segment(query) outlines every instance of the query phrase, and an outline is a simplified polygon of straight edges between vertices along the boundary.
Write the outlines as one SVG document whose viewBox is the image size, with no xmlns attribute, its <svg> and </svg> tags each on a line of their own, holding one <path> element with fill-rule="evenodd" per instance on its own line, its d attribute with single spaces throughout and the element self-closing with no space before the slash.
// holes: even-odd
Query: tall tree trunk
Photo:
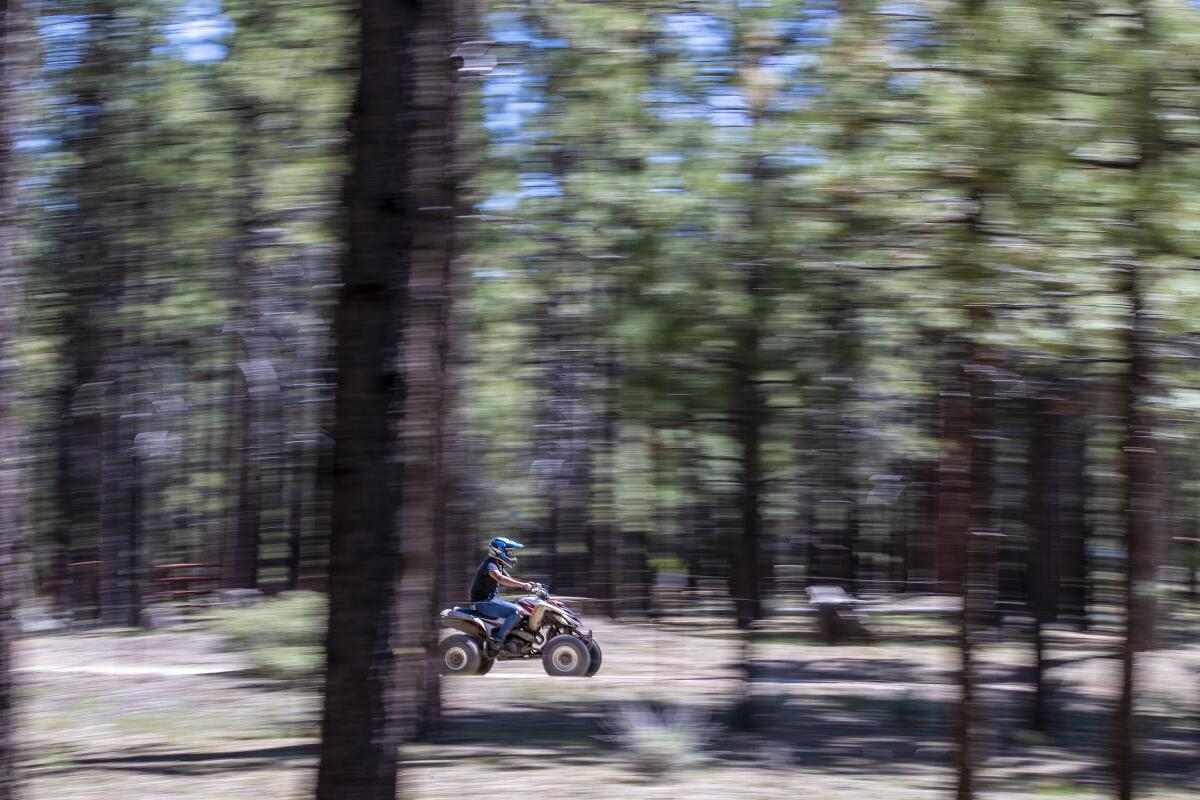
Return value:
<svg viewBox="0 0 1200 800">
<path fill-rule="evenodd" d="M 936 550 L 934 534 L 937 517 L 937 462 L 912 461 L 910 470 L 911 480 L 902 497 L 903 516 L 901 523 L 905 532 L 902 559 L 902 581 L 895 589 L 904 592 L 925 592 L 936 591 Z"/>
<path fill-rule="evenodd" d="M 1118 797 L 1122 800 L 1131 800 L 1134 795 L 1136 725 L 1134 704 L 1136 695 L 1135 674 L 1137 653 L 1150 648 L 1153 642 L 1156 612 L 1152 586 L 1156 570 L 1155 541 L 1159 494 L 1155 485 L 1157 452 L 1151 413 L 1146 405 L 1151 385 L 1151 363 L 1147 339 L 1148 325 L 1139 274 L 1142 264 L 1130 264 L 1124 270 L 1120 290 L 1129 305 L 1130 323 L 1125 330 L 1125 343 L 1129 366 L 1120 390 L 1120 413 L 1123 426 L 1122 439 L 1123 467 L 1125 486 L 1120 506 L 1124 524 L 1126 558 L 1123 595 L 1126 631 L 1121 643 L 1121 682 L 1115 722 L 1116 753 L 1115 757 Z"/>
<path fill-rule="evenodd" d="M 76 537 L 73 533 L 73 505 L 70 498 L 72 487 L 71 446 L 70 433 L 72 422 L 70 409 L 71 393 L 67 387 L 59 389 L 59 406 L 56 411 L 53 444 L 55 463 L 54 490 L 58 505 L 58 517 L 55 524 L 52 569 L 55 602 L 60 612 L 70 613 L 74 602 L 70 565 L 73 561 L 73 550 Z"/>
<path fill-rule="evenodd" d="M 358 86 L 349 121 L 350 173 L 345 187 L 346 243 L 334 324 L 337 391 L 334 412 L 335 455 L 333 468 L 326 680 L 316 796 L 318 800 L 396 800 L 399 732 L 394 718 L 398 676 L 392 651 L 407 622 L 394 614 L 400 563 L 398 446 L 392 415 L 401 382 L 397 344 L 407 284 L 412 230 L 430 212 L 417 210 L 409 183 L 413 122 L 423 101 L 417 94 L 430 64 L 445 70 L 446 45 L 425 32 L 429 24 L 440 24 L 444 0 L 363 0 L 360 6 Z"/>
<path fill-rule="evenodd" d="M 285 495 L 286 517 L 284 535 L 286 543 L 286 588 L 290 591 L 295 591 L 300 587 L 305 520 L 306 510 L 311 507 L 311 481 L 313 465 L 309 457 L 310 449 L 304 442 L 296 442 L 289 446 L 289 469 L 287 473 Z"/>
<path fill-rule="evenodd" d="M 116 184 L 106 149 L 117 136 L 116 114 L 108 108 L 110 86 L 121 60 L 114 30 L 115 8 L 109 0 L 94 0 L 88 3 L 89 27 L 86 44 L 75 78 L 75 106 L 82 110 L 78 128 L 70 143 L 78 158 L 77 208 L 71 219 L 74 235 L 69 243 L 68 299 L 62 327 L 69 333 L 65 346 L 71 367 L 69 389 L 69 423 L 60 427 L 58 447 L 67 455 L 61 501 L 78 555 L 84 553 L 89 561 L 98 562 L 103 558 L 101 497 L 105 392 L 99 376 L 109 342 L 103 316 L 111 307 L 113 287 L 121 285 L 123 263 L 115 258 L 116 245 L 113 189 Z M 80 592 L 98 617 L 101 613 L 99 593 L 90 591 L 92 586 L 99 586 L 103 563 L 94 563 L 73 573 L 72 578 L 88 588 Z"/>
<path fill-rule="evenodd" d="M 1055 480 L 1055 433 L 1057 424 L 1051 399 L 1038 397 L 1031 405 L 1032 420 L 1028 458 L 1028 491 L 1027 504 L 1029 516 L 1030 542 L 1027 567 L 1028 581 L 1028 603 L 1033 626 L 1034 667 L 1032 704 L 1030 711 L 1030 725 L 1033 730 L 1045 731 L 1047 726 L 1047 701 L 1044 677 L 1044 650 L 1043 629 L 1045 624 L 1054 621 L 1057 613 L 1058 561 L 1056 557 L 1059 531 L 1056 501 L 1058 486 Z"/>
<path fill-rule="evenodd" d="M 1081 390 L 1078 386 L 1068 385 L 1056 416 L 1054 478 L 1057 489 L 1057 531 L 1058 593 L 1056 615 L 1058 619 L 1086 626 L 1089 592 L 1087 543 L 1088 531 L 1086 512 L 1086 452 L 1087 448 L 1086 411 Z"/>
<path fill-rule="evenodd" d="M 437 653 L 440 561 L 443 552 L 447 509 L 447 421 L 449 398 L 448 352 L 452 281 L 453 219 L 457 207 L 454 150 L 456 130 L 455 62 L 449 57 L 456 21 L 453 1 L 429 6 L 409 45 L 417 80 L 409 132 L 409 146 L 412 159 L 408 190 L 415 213 L 410 221 L 411 249 L 402 343 L 404 387 L 402 434 L 403 482 L 400 523 L 403 534 L 402 554 L 404 581 L 400 589 L 402 626 L 398 640 L 403 648 L 396 667 L 409 675 L 411 736 L 426 741 L 438 732 L 441 711 Z"/>
<path fill-rule="evenodd" d="M 128 491 L 129 525 L 127 537 L 128 551 L 124 564 L 128 571 L 127 588 L 127 623 L 131 628 L 142 624 L 141 614 L 146 587 L 146 564 L 149 547 L 143 497 L 145 477 L 142 464 L 131 439 L 128 453 L 129 461 L 127 468 L 129 476 Z"/>
<path fill-rule="evenodd" d="M 962 594 L 965 565 L 963 547 L 963 540 L 970 525 L 970 474 L 973 445 L 970 426 L 971 412 L 970 395 L 964 379 L 960 374 L 941 393 L 941 416 L 942 456 L 937 469 L 937 503 L 935 527 L 937 563 L 937 588 L 939 592 Z"/>
<path fill-rule="evenodd" d="M 255 98 L 228 91 L 236 122 L 239 195 L 235 211 L 236 231 L 230 261 L 237 306 L 234 313 L 237 338 L 236 392 L 231 395 L 231 413 L 237 433 L 234 465 L 237 473 L 236 496 L 226 565 L 226 585 L 232 588 L 258 588 L 260 556 L 264 542 L 280 545 L 283 517 L 279 465 L 282 460 L 282 412 L 274 346 L 271 342 L 265 295 L 272 290 L 269 271 L 262 262 L 261 230 L 265 224 L 258 149 L 260 108 Z"/>
<path fill-rule="evenodd" d="M 1030 725 L 1033 730 L 1047 731 L 1053 718 L 1050 713 L 1051 693 L 1045 678 L 1045 624 L 1063 619 L 1083 620 L 1085 612 L 1087 574 L 1086 570 L 1084 500 L 1084 435 L 1080 419 L 1083 409 L 1078 397 L 1078 388 L 1069 380 L 1055 386 L 1051 392 L 1035 399 L 1031 406 L 1030 446 L 1027 463 L 1030 542 L 1027 565 L 1029 609 L 1032 621 L 1033 667 Z"/>
<path fill-rule="evenodd" d="M 733 418 L 739 470 L 737 507 L 740 524 L 739 535 L 733 545 L 733 589 L 735 597 L 736 621 L 739 628 L 745 631 L 761 614 L 761 557 L 762 487 L 761 460 L 762 432 L 767 410 L 758 371 L 763 283 L 763 265 L 757 262 L 742 265 L 745 272 L 744 291 L 756 310 L 738 324 L 735 345 L 736 350 L 733 395 Z"/>
<path fill-rule="evenodd" d="M 230 415 L 233 421 L 230 444 L 231 465 L 235 471 L 234 487 L 235 491 L 228 528 L 228 543 L 224 556 L 225 586 L 229 588 L 257 588 L 259 548 L 259 496 L 252 447 L 254 425 L 248 377 L 243 369 L 235 364 L 233 372 Z"/>
<path fill-rule="evenodd" d="M 939 472 L 938 538 L 940 555 L 939 578 L 943 586 L 951 587 L 962 599 L 958 636 L 960 662 L 957 677 L 960 694 L 954 727 L 955 737 L 956 799 L 969 800 L 973 797 L 975 750 L 974 745 L 975 685 L 973 644 L 974 640 L 974 619 L 971 589 L 974 550 L 972 530 L 977 495 L 973 484 L 978 457 L 975 453 L 975 426 L 977 422 L 973 382 L 970 373 L 974 359 L 974 344 L 969 342 L 951 349 L 957 368 L 941 393 L 942 413 L 942 460 Z"/>
<path fill-rule="evenodd" d="M 991 449 L 987 444 L 991 418 L 990 400 L 985 382 L 979 373 L 979 363 L 976 357 L 976 343 L 969 344 L 971 355 L 965 383 L 966 393 L 964 422 L 969 420 L 969 428 L 961 440 L 970 442 L 968 475 L 964 489 L 969 498 L 969 511 L 966 528 L 960 532 L 958 547 L 962 579 L 961 588 L 962 606 L 959 631 L 960 660 L 958 678 L 960 693 L 956 722 L 956 800 L 972 800 L 975 795 L 975 786 L 980 708 L 976 669 L 976 633 L 992 606 L 990 589 L 994 581 L 992 555 L 987 544 L 991 537 L 987 529 L 990 523 Z"/>
<path fill-rule="evenodd" d="M 1118 510 L 1125 537 L 1125 568 L 1123 592 L 1125 630 L 1121 646 L 1121 682 L 1116 710 L 1114 763 L 1118 799 L 1132 800 L 1135 790 L 1137 725 L 1135 704 L 1137 653 L 1153 646 L 1157 608 L 1153 594 L 1158 552 L 1157 524 L 1161 497 L 1156 482 L 1160 466 L 1152 412 L 1148 405 L 1153 383 L 1153 364 L 1150 348 L 1151 321 L 1145 305 L 1144 274 L 1158 238 L 1140 210 L 1155 188 L 1149 176 L 1162 155 L 1163 141 L 1155 72 L 1158 66 L 1144 60 L 1136 63 L 1128 95 L 1136 145 L 1133 174 L 1136 202 L 1129 210 L 1129 236 L 1134 258 L 1122 265 L 1117 290 L 1127 305 L 1128 323 L 1124 328 L 1124 350 L 1129 365 L 1119 390 L 1119 415 L 1121 427 L 1121 452 L 1124 490 Z M 1157 20 L 1151 17 L 1147 1 L 1139 0 L 1132 7 L 1139 23 L 1131 27 L 1134 47 L 1149 53 L 1157 36 Z"/>
<path fill-rule="evenodd" d="M 76 409 L 93 417 L 84 424 L 96 432 L 97 451 L 89 454 L 98 466 L 96 491 L 80 493 L 99 501 L 100 601 L 102 622 L 116 625 L 135 624 L 139 603 L 131 602 L 130 498 L 132 490 L 132 423 L 122 418 L 134 410 L 130 401 L 135 373 L 141 368 L 121 319 L 133 291 L 137 269 L 145 260 L 145 252 L 127 234 L 135 219 L 143 225 L 148 187 L 134 183 L 122 162 L 129 149 L 145 145 L 146 121 L 138 112 L 113 102 L 114 87 L 134 87 L 147 78 L 143 70 L 151 46 L 148 20 L 122 16 L 112 0 L 91 0 L 85 49 L 78 67 L 76 105 L 84 111 L 72 142 L 79 159 L 78 210 L 78 260 L 69 276 L 70 320 L 80 326 L 74 332 L 71 358 L 76 367 Z"/>
<path fill-rule="evenodd" d="M 0 0 L 0 800 L 10 800 L 19 796 L 16 750 L 17 736 L 15 717 L 16 694 L 12 672 L 13 647 L 17 632 L 13 615 L 20 570 L 16 557 L 22 515 L 17 426 L 14 407 L 16 379 L 12 346 L 16 331 L 16 311 L 20 295 L 20 275 L 13 245 L 17 230 L 16 218 L 13 131 L 17 126 L 16 74 L 27 28 L 23 9 L 18 0 Z"/>
<path fill-rule="evenodd" d="M 1030 502 L 1033 489 L 1030 485 L 1031 429 L 1036 410 L 1028 398 L 998 398 L 995 403 L 996 413 L 996 479 L 994 489 L 997 496 L 997 529 L 1005 534 L 998 540 L 996 569 L 996 592 L 998 603 L 1009 609 L 1024 607 L 1028 600 L 1029 555 L 1031 534 L 1026 537 L 1007 535 L 1012 531 L 1031 527 Z"/>
</svg>

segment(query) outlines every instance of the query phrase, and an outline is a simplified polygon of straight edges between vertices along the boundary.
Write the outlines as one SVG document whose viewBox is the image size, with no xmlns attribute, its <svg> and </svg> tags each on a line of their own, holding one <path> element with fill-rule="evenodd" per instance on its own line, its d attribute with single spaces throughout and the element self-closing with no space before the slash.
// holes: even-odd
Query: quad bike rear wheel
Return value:
<svg viewBox="0 0 1200 800">
<path fill-rule="evenodd" d="M 543 666 L 548 675 L 556 677 L 577 677 L 586 675 L 591 663 L 591 658 L 587 644 L 576 636 L 569 634 L 560 634 L 549 641 L 543 650 Z"/>
<path fill-rule="evenodd" d="M 440 672 L 444 675 L 478 675 L 481 667 L 482 659 L 480 649 L 475 639 L 464 634 L 456 634 L 448 637 L 440 643 Z"/>
<path fill-rule="evenodd" d="M 600 647 L 594 639 L 589 642 L 588 646 L 590 658 L 590 664 L 586 672 L 584 673 L 585 677 L 593 677 L 599 670 L 602 663 L 602 652 Z"/>
</svg>

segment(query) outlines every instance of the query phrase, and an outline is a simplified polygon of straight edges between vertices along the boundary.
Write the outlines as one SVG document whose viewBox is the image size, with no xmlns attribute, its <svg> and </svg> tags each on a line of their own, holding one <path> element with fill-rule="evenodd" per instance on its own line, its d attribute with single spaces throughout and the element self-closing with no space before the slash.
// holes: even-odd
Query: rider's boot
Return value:
<svg viewBox="0 0 1200 800">
<path fill-rule="evenodd" d="M 489 649 L 494 649 L 498 654 L 503 648 L 503 644 L 509 633 L 519 620 L 519 616 L 514 614 L 497 628 L 489 639 Z"/>
</svg>

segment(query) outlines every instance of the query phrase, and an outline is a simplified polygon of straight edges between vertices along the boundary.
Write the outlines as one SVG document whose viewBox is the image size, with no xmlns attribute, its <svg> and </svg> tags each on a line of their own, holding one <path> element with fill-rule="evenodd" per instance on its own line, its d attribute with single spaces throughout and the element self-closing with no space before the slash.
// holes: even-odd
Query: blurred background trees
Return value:
<svg viewBox="0 0 1200 800">
<path fill-rule="evenodd" d="M 1179 635 L 1200 591 L 1195 312 L 1200 128 L 1200 14 L 1189 2 L 776 0 L 761 3 L 552 1 L 382 4 L 49 0 L 40 4 L 21 80 L 6 36 L 5 61 L 2 286 L 0 443 L 26 476 L 2 481 L 0 551 L 23 530 L 24 577 L 7 589 L 46 594 L 77 620 L 137 626 L 147 606 L 215 588 L 331 591 L 330 664 L 355 667 L 329 686 L 326 738 L 344 737 L 343 765 L 358 763 L 360 732 L 333 730 L 368 675 L 382 704 L 391 645 L 407 679 L 408 736 L 437 730 L 437 680 L 419 654 L 435 641 L 435 608 L 464 598 L 479 539 L 505 534 L 529 544 L 521 573 L 589 598 L 609 616 L 666 614 L 672 589 L 684 588 L 749 630 L 811 586 L 837 586 L 854 595 L 936 594 L 961 596 L 960 797 L 971 796 L 972 643 L 1020 620 L 1034 654 L 1029 726 L 1047 729 L 1054 697 L 1041 676 L 1047 626 L 1125 631 L 1116 730 L 1120 796 L 1132 796 L 1136 654 Z"/>
</svg>

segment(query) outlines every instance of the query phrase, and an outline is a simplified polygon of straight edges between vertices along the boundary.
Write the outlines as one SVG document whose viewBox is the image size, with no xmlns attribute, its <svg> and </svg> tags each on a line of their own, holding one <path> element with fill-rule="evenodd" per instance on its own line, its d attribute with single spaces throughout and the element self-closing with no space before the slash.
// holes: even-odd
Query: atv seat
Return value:
<svg viewBox="0 0 1200 800">
<path fill-rule="evenodd" d="M 452 610 L 465 614 L 479 618 L 483 620 L 490 621 L 500 619 L 498 615 L 489 614 L 475 609 L 472 604 L 467 606 L 455 606 Z"/>
</svg>

